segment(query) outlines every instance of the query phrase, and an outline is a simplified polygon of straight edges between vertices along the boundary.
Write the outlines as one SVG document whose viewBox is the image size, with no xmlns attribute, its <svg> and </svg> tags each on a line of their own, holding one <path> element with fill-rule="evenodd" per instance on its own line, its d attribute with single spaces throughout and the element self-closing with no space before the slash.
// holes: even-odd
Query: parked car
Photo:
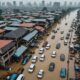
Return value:
<svg viewBox="0 0 80 80">
<path fill-rule="evenodd" d="M 41 48 L 39 51 L 40 54 L 44 53 L 44 48 Z"/>
<path fill-rule="evenodd" d="M 56 51 L 52 51 L 51 56 L 51 57 L 55 58 L 56 56 Z"/>
<path fill-rule="evenodd" d="M 65 33 L 63 32 L 65 31 L 61 31 L 61 34 Z"/>
<path fill-rule="evenodd" d="M 67 23 L 64 24 L 67 25 Z"/>
<path fill-rule="evenodd" d="M 35 64 L 31 64 L 28 70 L 28 72 L 32 73 L 35 69 Z"/>
<path fill-rule="evenodd" d="M 22 74 L 20 74 L 17 78 L 16 80 L 24 80 L 24 75 Z"/>
<path fill-rule="evenodd" d="M 49 65 L 49 71 L 53 71 L 55 67 L 55 63 L 53 62 L 52 61 Z"/>
<path fill-rule="evenodd" d="M 60 72 L 60 76 L 61 78 L 65 78 L 66 76 L 66 68 L 61 68 Z"/>
<path fill-rule="evenodd" d="M 63 61 L 65 60 L 65 55 L 63 54 L 60 55 L 60 60 Z"/>
<path fill-rule="evenodd" d="M 44 61 L 45 59 L 45 55 L 43 53 L 40 57 L 40 61 Z"/>
<path fill-rule="evenodd" d="M 44 75 L 44 70 L 41 69 L 38 73 L 37 77 L 40 79 L 42 79 Z"/>
<path fill-rule="evenodd" d="M 24 57 L 22 61 L 23 66 L 24 65 L 28 62 L 32 55 L 30 54 L 26 54 L 28 55 Z"/>
<path fill-rule="evenodd" d="M 80 66 L 75 64 L 74 67 L 74 68 L 76 72 L 80 72 Z"/>
<path fill-rule="evenodd" d="M 51 39 L 54 39 L 55 37 L 55 35 L 52 35 Z"/>
<path fill-rule="evenodd" d="M 45 41 L 42 46 L 42 47 L 46 47 L 46 46 L 48 43 L 48 41 Z"/>
<path fill-rule="evenodd" d="M 48 49 L 52 46 L 49 44 L 48 44 L 46 45 L 46 49 Z"/>
<path fill-rule="evenodd" d="M 24 68 L 22 67 L 18 69 L 17 74 L 22 74 L 24 72 Z"/>
<path fill-rule="evenodd" d="M 63 40 L 64 38 L 64 36 L 60 36 L 62 37 L 59 39 Z"/>
<path fill-rule="evenodd" d="M 7 66 L 4 66 L 0 64 L 0 69 L 2 70 L 11 71 L 11 68 Z"/>
<path fill-rule="evenodd" d="M 11 74 L 8 76 L 7 76 L 6 80 L 16 80 L 18 76 L 18 74 L 17 73 L 13 73 Z"/>
<path fill-rule="evenodd" d="M 37 63 L 35 62 L 39 59 L 38 58 L 37 56 L 33 56 L 32 59 L 32 63 Z"/>
<path fill-rule="evenodd" d="M 64 45 L 67 45 L 68 41 L 66 40 L 64 40 Z"/>
<path fill-rule="evenodd" d="M 56 49 L 59 49 L 61 45 L 62 44 L 58 43 L 56 45 Z"/>
<path fill-rule="evenodd" d="M 57 33 L 57 30 L 52 30 L 52 32 Z"/>
</svg>

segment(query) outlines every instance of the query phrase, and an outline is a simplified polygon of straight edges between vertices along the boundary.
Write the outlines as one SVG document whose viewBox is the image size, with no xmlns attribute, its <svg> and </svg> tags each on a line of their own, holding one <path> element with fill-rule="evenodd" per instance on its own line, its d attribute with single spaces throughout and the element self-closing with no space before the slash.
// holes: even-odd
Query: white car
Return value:
<svg viewBox="0 0 80 80">
<path fill-rule="evenodd" d="M 45 59 L 45 55 L 43 53 L 40 57 L 40 61 L 44 61 Z"/>
<path fill-rule="evenodd" d="M 46 49 L 48 49 L 52 46 L 49 44 L 48 44 L 46 45 Z"/>
<path fill-rule="evenodd" d="M 64 38 L 64 36 L 60 36 L 62 37 L 59 39 L 63 40 Z"/>
<path fill-rule="evenodd" d="M 22 74 L 20 74 L 17 78 L 16 80 L 24 80 L 24 75 Z"/>
<path fill-rule="evenodd" d="M 55 58 L 56 56 L 56 51 L 54 51 L 51 53 L 51 57 Z"/>
<path fill-rule="evenodd" d="M 38 58 L 37 56 L 33 56 L 32 59 L 32 63 L 37 63 L 35 62 L 39 59 Z"/>
<path fill-rule="evenodd" d="M 44 74 L 44 71 L 42 70 L 41 69 L 38 73 L 37 77 L 40 79 L 43 78 Z"/>
<path fill-rule="evenodd" d="M 66 40 L 64 40 L 64 45 L 67 45 L 68 41 Z"/>
<path fill-rule="evenodd" d="M 32 73 L 33 72 L 35 68 L 35 64 L 31 64 L 28 70 L 28 72 Z"/>
<path fill-rule="evenodd" d="M 39 51 L 40 54 L 44 53 L 44 48 L 41 48 Z"/>
</svg>

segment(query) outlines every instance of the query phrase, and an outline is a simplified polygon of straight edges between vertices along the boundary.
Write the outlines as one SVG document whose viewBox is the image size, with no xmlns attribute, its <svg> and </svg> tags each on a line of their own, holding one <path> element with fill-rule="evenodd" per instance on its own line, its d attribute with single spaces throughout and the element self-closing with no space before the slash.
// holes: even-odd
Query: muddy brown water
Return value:
<svg viewBox="0 0 80 80">
<path fill-rule="evenodd" d="M 60 70 L 63 66 L 64 67 L 67 69 L 67 63 L 69 51 L 68 45 L 66 46 L 64 46 L 64 40 L 60 40 L 60 37 L 63 35 L 65 37 L 70 28 L 71 25 L 73 20 L 76 16 L 77 11 L 73 11 L 75 12 L 72 12 L 68 15 L 62 19 L 61 19 L 60 23 L 57 23 L 57 24 L 53 26 L 53 28 L 49 30 L 50 34 L 50 35 L 46 37 L 44 35 L 44 40 L 41 40 L 41 42 L 38 46 L 40 47 L 36 49 L 35 50 L 35 54 L 33 54 L 38 56 L 38 61 L 34 64 L 36 65 L 35 69 L 33 73 L 28 73 L 28 69 L 31 63 L 31 59 L 26 65 L 23 66 L 25 69 L 24 74 L 25 80 L 38 80 L 37 75 L 38 71 L 41 69 L 45 70 L 44 71 L 44 77 L 40 80 L 67 80 L 67 77 L 62 79 L 61 77 L 60 79 Z M 51 43 L 51 48 L 49 50 L 45 50 L 44 55 L 45 53 L 45 61 L 41 62 L 39 60 L 40 56 L 39 51 L 40 48 L 42 48 L 42 46 L 44 42 L 44 41 L 48 41 L 49 43 L 50 45 Z M 11 71 L 13 72 L 17 71 L 18 68 L 22 66 L 20 62 L 18 65 L 18 63 L 14 63 L 12 64 L 11 65 L 13 70 Z M 54 62 L 55 64 L 55 68 L 53 72 L 48 71 L 49 65 L 50 62 Z M 54 33 L 53 34 L 52 29 L 58 30 L 56 29 L 59 28 L 61 29 L 56 32 L 58 33 L 55 33 L 55 39 L 51 39 L 51 37 Z M 60 56 L 61 54 L 65 54 L 66 58 L 64 62 L 60 61 Z M 50 53 L 53 51 L 54 50 L 55 50 L 57 54 L 56 57 L 57 58 L 52 58 Z M 74 71 L 71 67 L 70 69 L 70 76 L 68 77 L 74 77 Z M 61 44 L 60 50 L 59 48 L 57 51 L 56 46 L 56 45 L 59 41 Z M 60 33 L 63 29 L 64 33 L 65 34 L 60 34 Z M 1 71 L 0 70 L 0 74 L 2 74 L 5 72 Z M 65 23 L 68 23 L 66 26 Z M 72 62 L 71 65 L 74 65 Z M 5 73 L 8 74 L 8 72 Z"/>
<path fill-rule="evenodd" d="M 71 13 L 64 18 L 62 19 L 61 20 L 59 24 L 53 26 L 53 30 L 54 29 L 60 28 L 60 30 L 59 30 L 58 31 L 55 35 L 55 39 L 51 39 L 51 37 L 53 34 L 54 33 L 50 31 L 50 35 L 46 38 L 46 42 L 47 41 L 51 44 L 51 48 L 49 50 L 45 50 L 44 54 L 45 54 L 46 57 L 44 62 L 40 62 L 39 59 L 40 55 L 39 52 L 40 47 L 41 48 L 44 41 L 43 40 L 39 46 L 39 49 L 37 49 L 35 50 L 35 54 L 33 54 L 38 56 L 38 61 L 36 63 L 36 67 L 34 72 L 30 74 L 29 72 L 28 74 L 28 69 L 31 63 L 31 59 L 30 62 L 26 65 L 24 66 L 25 70 L 24 72 L 25 78 L 27 80 L 38 80 L 37 75 L 38 71 L 41 69 L 45 70 L 44 71 L 44 75 L 43 79 L 40 80 L 67 80 L 67 77 L 63 79 L 61 78 L 60 77 L 60 70 L 63 66 L 64 67 L 67 69 L 67 63 L 69 51 L 68 45 L 66 46 L 64 46 L 64 40 L 60 40 L 61 35 L 62 36 L 63 35 L 65 37 L 69 30 L 72 23 L 73 19 L 75 19 L 76 15 L 76 11 L 75 11 Z M 55 68 L 53 72 L 48 71 L 49 65 L 50 62 L 54 62 L 55 64 Z M 58 53 L 57 54 L 56 58 L 51 58 L 51 57 L 50 53 L 54 50 Z M 74 71 L 72 67 L 74 66 L 68 68 L 70 68 L 69 74 L 70 76 L 68 77 L 74 77 L 75 75 L 74 76 Z M 65 54 L 66 58 L 67 59 L 63 62 L 60 61 L 60 56 L 61 54 Z M 57 41 L 58 43 L 60 41 L 61 45 L 61 47 L 58 51 L 56 48 Z M 62 31 L 64 31 L 64 34 L 60 34 L 60 31 L 64 30 Z M 70 63 L 70 65 L 74 65 L 74 63 Z M 65 23 L 68 23 L 66 26 Z"/>
</svg>

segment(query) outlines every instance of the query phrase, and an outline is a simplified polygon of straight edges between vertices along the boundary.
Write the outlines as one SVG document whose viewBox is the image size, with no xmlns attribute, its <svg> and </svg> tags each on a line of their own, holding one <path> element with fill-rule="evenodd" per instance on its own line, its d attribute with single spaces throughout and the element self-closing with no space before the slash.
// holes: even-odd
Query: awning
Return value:
<svg viewBox="0 0 80 80">
<path fill-rule="evenodd" d="M 16 51 L 15 56 L 20 57 L 27 48 L 28 47 L 23 46 L 19 47 Z"/>
<path fill-rule="evenodd" d="M 39 31 L 35 30 L 34 31 L 30 33 L 26 36 L 23 38 L 23 40 L 30 41 L 38 32 Z"/>
</svg>

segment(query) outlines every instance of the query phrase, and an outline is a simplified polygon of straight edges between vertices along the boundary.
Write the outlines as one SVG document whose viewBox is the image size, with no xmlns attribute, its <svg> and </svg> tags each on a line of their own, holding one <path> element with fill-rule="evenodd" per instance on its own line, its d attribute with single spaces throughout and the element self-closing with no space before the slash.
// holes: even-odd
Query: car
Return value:
<svg viewBox="0 0 80 80">
<path fill-rule="evenodd" d="M 64 40 L 64 45 L 67 45 L 68 41 L 66 40 Z"/>
<path fill-rule="evenodd" d="M 74 68 L 76 72 L 80 72 L 80 66 L 75 64 L 74 67 Z"/>
<path fill-rule="evenodd" d="M 54 39 L 55 37 L 55 35 L 52 35 L 51 39 Z"/>
<path fill-rule="evenodd" d="M 7 71 L 11 71 L 11 67 L 5 66 L 4 66 L 0 64 L 0 69 L 3 70 Z"/>
<path fill-rule="evenodd" d="M 60 60 L 63 61 L 65 60 L 65 55 L 63 54 L 60 55 Z"/>
<path fill-rule="evenodd" d="M 62 44 L 58 43 L 56 45 L 56 49 L 59 49 L 61 45 Z"/>
<path fill-rule="evenodd" d="M 45 55 L 43 53 L 40 57 L 40 61 L 44 61 L 45 59 Z"/>
<path fill-rule="evenodd" d="M 48 43 L 48 41 L 45 41 L 42 46 L 42 47 L 46 47 L 46 46 Z"/>
<path fill-rule="evenodd" d="M 61 31 L 61 34 L 65 33 L 63 32 L 65 31 Z"/>
<path fill-rule="evenodd" d="M 61 78 L 65 78 L 66 76 L 66 68 L 61 68 L 60 72 L 60 76 Z"/>
<path fill-rule="evenodd" d="M 8 76 L 7 76 L 6 80 L 16 80 L 18 76 L 18 74 L 17 73 L 13 73 L 11 74 Z"/>
<path fill-rule="evenodd" d="M 52 32 L 57 33 L 57 30 L 52 30 Z"/>
<path fill-rule="evenodd" d="M 64 36 L 60 36 L 62 37 L 59 39 L 63 40 L 64 38 Z"/>
<path fill-rule="evenodd" d="M 41 79 L 43 78 L 44 74 L 44 70 L 41 69 L 41 71 L 40 69 L 37 75 L 38 78 Z"/>
<path fill-rule="evenodd" d="M 51 56 L 51 57 L 55 58 L 56 56 L 56 51 L 52 51 Z"/>
<path fill-rule="evenodd" d="M 54 61 L 53 63 L 52 61 L 49 65 L 49 71 L 54 71 L 55 65 Z"/>
<path fill-rule="evenodd" d="M 28 72 L 32 73 L 35 69 L 35 64 L 31 64 L 28 70 Z"/>
<path fill-rule="evenodd" d="M 27 55 L 23 58 L 22 63 L 24 65 L 28 62 L 32 55 L 29 54 Z"/>
<path fill-rule="evenodd" d="M 49 43 L 46 45 L 46 49 L 48 50 L 51 46 Z"/>
<path fill-rule="evenodd" d="M 24 75 L 22 74 L 20 74 L 17 78 L 16 80 L 24 80 Z"/>
<path fill-rule="evenodd" d="M 44 48 L 42 48 L 39 50 L 39 54 L 45 53 L 44 52 Z"/>
<path fill-rule="evenodd" d="M 24 72 L 24 68 L 22 67 L 17 70 L 17 74 L 22 74 Z"/>
<path fill-rule="evenodd" d="M 38 58 L 37 56 L 33 56 L 32 59 L 32 63 L 37 63 L 35 62 L 39 59 Z"/>
<path fill-rule="evenodd" d="M 67 23 L 64 24 L 67 25 Z"/>
</svg>

